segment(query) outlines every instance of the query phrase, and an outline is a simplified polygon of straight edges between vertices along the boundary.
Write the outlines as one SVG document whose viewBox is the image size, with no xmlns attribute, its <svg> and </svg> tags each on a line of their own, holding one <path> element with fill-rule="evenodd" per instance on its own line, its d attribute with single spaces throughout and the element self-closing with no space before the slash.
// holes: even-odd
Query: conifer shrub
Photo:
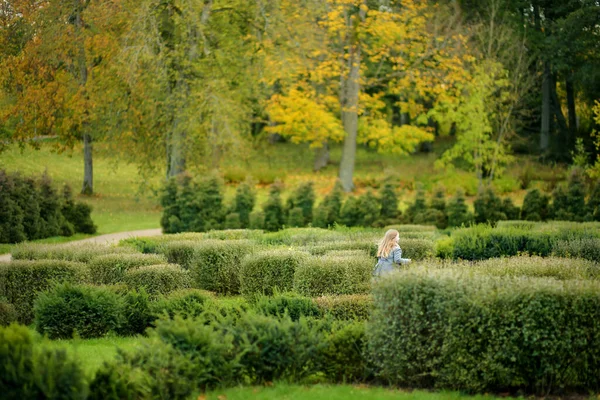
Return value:
<svg viewBox="0 0 600 400">
<path fill-rule="evenodd" d="M 157 317 L 165 315 L 172 319 L 177 316 L 183 318 L 193 318 L 198 317 L 204 312 L 211 302 L 215 301 L 210 293 L 199 289 L 181 289 L 168 294 L 160 296 L 152 305 L 153 314 Z"/>
<path fill-rule="evenodd" d="M 282 228 L 284 223 L 284 211 L 281 199 L 281 184 L 277 182 L 270 186 L 269 196 L 263 207 L 264 219 L 264 223 L 263 228 L 268 231 L 276 231 Z"/>
<path fill-rule="evenodd" d="M 396 191 L 396 187 L 388 178 L 381 187 L 379 192 L 380 206 L 380 211 L 381 217 L 384 222 L 384 225 L 388 225 L 392 224 L 397 223 L 400 215 L 400 212 L 398 208 L 398 197 Z"/>
<path fill-rule="evenodd" d="M 373 259 L 365 256 L 361 257 L 346 257 L 323 256 L 310 258 L 303 264 L 298 266 L 295 272 L 293 286 L 295 291 L 305 296 L 313 297 L 327 295 L 360 294 L 368 292 L 370 288 L 370 283 L 374 267 Z"/>
<path fill-rule="evenodd" d="M 12 198 L 11 193 L 15 191 L 14 180 L 4 171 L 0 169 L 0 243 L 17 243 L 26 240 L 25 229 L 23 225 L 24 221 L 24 215 L 23 211 L 16 201 Z"/>
<path fill-rule="evenodd" d="M 293 322 L 300 319 L 300 317 L 321 317 L 320 309 L 310 298 L 297 295 L 293 293 L 284 293 L 282 294 L 276 294 L 273 296 L 259 296 L 254 307 L 256 311 L 264 315 L 276 317 L 280 317 L 289 316 Z"/>
<path fill-rule="evenodd" d="M 304 220 L 303 211 L 300 207 L 296 207 L 289 210 L 288 214 L 287 225 L 289 227 L 300 227 L 304 226 Z"/>
<path fill-rule="evenodd" d="M 322 228 L 326 228 L 332 226 L 337 222 L 340 223 L 340 216 L 343 200 L 343 189 L 341 183 L 337 180 L 332 190 L 318 206 L 315 211 L 313 221 L 313 226 Z"/>
<path fill-rule="evenodd" d="M 13 174 L 12 179 L 14 183 L 14 187 L 13 192 L 8 192 L 4 195 L 10 195 L 15 201 L 17 206 L 22 210 L 23 218 L 22 223 L 26 239 L 33 240 L 42 238 L 42 221 L 40 215 L 40 194 L 37 188 L 36 181 L 32 178 L 22 177 L 18 174 Z M 0 176 L 0 181 L 3 179 Z M 5 190 L 0 188 L 0 191 Z"/>
<path fill-rule="evenodd" d="M 465 202 L 465 194 L 463 190 L 459 188 L 453 197 L 450 201 L 447 208 L 448 218 L 448 226 L 453 227 L 468 226 L 473 222 L 474 218 L 473 214 L 469 212 L 468 207 Z"/>
<path fill-rule="evenodd" d="M 322 315 L 328 315 L 340 320 L 359 320 L 363 321 L 368 319 L 372 305 L 372 297 L 368 294 L 354 294 L 352 295 L 324 296 L 315 298 L 314 300 Z"/>
<path fill-rule="evenodd" d="M 586 214 L 585 200 L 586 194 L 583 172 L 580 168 L 575 168 L 571 171 L 568 182 L 567 195 L 568 200 L 567 207 L 567 211 L 570 217 L 569 220 L 580 222 L 584 221 Z"/>
<path fill-rule="evenodd" d="M 213 239 L 195 243 L 193 257 L 190 262 L 189 270 L 194 283 L 194 287 L 223 294 L 235 295 L 240 293 L 240 271 L 242 260 L 246 255 L 251 254 L 255 251 L 256 246 L 253 242 L 246 240 L 238 240 L 222 241 Z"/>
<path fill-rule="evenodd" d="M 545 221 L 549 215 L 549 201 L 548 197 L 537 189 L 528 191 L 524 199 L 521 211 L 521 219 L 529 221 Z"/>
<path fill-rule="evenodd" d="M 596 183 L 591 190 L 589 196 L 587 204 L 586 202 L 587 211 L 587 215 L 586 219 L 593 221 L 600 221 L 600 183 Z"/>
<path fill-rule="evenodd" d="M 424 219 L 418 215 L 425 213 L 428 209 L 425 196 L 425 191 L 423 185 L 419 183 L 416 188 L 415 201 L 411 204 L 409 206 L 404 214 L 405 217 L 404 220 L 405 223 L 414 223 L 415 219 L 420 220 Z"/>
<path fill-rule="evenodd" d="M 365 355 L 366 344 L 365 323 L 361 321 L 353 321 L 353 322 L 334 325 L 332 331 L 325 339 L 325 344 L 320 352 L 319 357 L 322 363 L 321 369 L 328 381 L 333 382 L 341 382 L 345 383 L 354 382 L 362 382 L 369 378 L 369 372 L 368 361 Z"/>
<path fill-rule="evenodd" d="M 45 172 L 39 181 L 40 195 L 40 216 L 42 223 L 40 237 L 49 237 L 61 235 L 61 228 L 64 224 L 65 219 L 61 212 L 61 202 L 58 194 L 53 187 L 50 177 Z"/>
<path fill-rule="evenodd" d="M 340 222 L 344 225 L 350 227 L 359 226 L 363 220 L 364 216 L 363 217 L 360 201 L 358 197 L 348 197 L 343 204 L 341 208 L 340 215 Z"/>
<path fill-rule="evenodd" d="M 369 227 L 376 226 L 380 221 L 380 217 L 381 213 L 380 208 L 380 200 L 374 195 L 372 191 L 369 190 L 359 197 L 359 203 L 361 218 L 359 222 L 359 226 Z"/>
<path fill-rule="evenodd" d="M 93 222 L 91 217 L 92 207 L 86 203 L 74 201 L 72 189 L 68 184 L 63 187 L 61 211 L 68 224 L 71 224 L 75 232 L 79 233 L 92 234 L 96 233 L 97 229 Z"/>
<path fill-rule="evenodd" d="M 189 272 L 177 265 L 171 264 L 162 264 L 158 265 L 143 266 L 126 271 L 122 281 L 131 289 L 141 290 L 142 288 L 153 298 L 163 294 L 167 294 L 176 290 L 188 288 L 192 286 L 192 281 Z"/>
<path fill-rule="evenodd" d="M 520 208 L 515 205 L 514 204 L 511 198 L 507 197 L 505 197 L 502 201 L 502 211 L 506 216 L 508 220 L 518 220 L 520 216 Z"/>
<path fill-rule="evenodd" d="M 265 226 L 265 214 L 263 211 L 259 210 L 255 210 L 250 213 L 249 218 L 249 228 L 255 230 L 262 230 Z"/>
<path fill-rule="evenodd" d="M 128 336 L 142 334 L 151 326 L 157 317 L 154 312 L 154 304 L 146 292 L 143 288 L 139 290 L 128 290 L 122 295 L 121 302 L 121 320 L 115 332 L 123 336 Z"/>
<path fill-rule="evenodd" d="M 233 206 L 234 212 L 239 215 L 240 225 L 241 228 L 248 228 L 250 225 L 250 215 L 256 203 L 256 195 L 253 182 L 249 177 L 237 187 Z M 257 229 L 263 229 L 261 227 Z"/>
<path fill-rule="evenodd" d="M 17 321 L 18 316 L 15 308 L 13 304 L 9 303 L 6 299 L 0 297 L 0 327 L 9 325 L 13 322 Z"/>
<path fill-rule="evenodd" d="M 553 254 L 562 257 L 574 257 L 589 260 L 596 262 L 600 262 L 600 238 L 572 238 L 568 240 L 557 240 L 553 245 Z"/>
<path fill-rule="evenodd" d="M 563 186 L 559 185 L 553 190 L 552 195 L 552 204 L 550 207 L 549 217 L 555 220 L 561 221 L 561 220 L 565 221 L 572 218 L 568 211 L 568 197 L 566 192 Z"/>
<path fill-rule="evenodd" d="M 74 285 L 70 283 L 63 283 L 55 286 L 47 291 L 40 293 L 35 301 L 34 308 L 36 330 L 52 339 L 70 339 L 76 333 L 82 338 L 102 337 L 110 331 L 115 330 L 119 327 L 121 320 L 121 307 L 119 295 L 107 288 L 91 286 Z"/>
<path fill-rule="evenodd" d="M 177 201 L 178 195 L 178 185 L 175 177 L 171 177 L 166 183 L 161 192 L 160 201 L 163 211 L 160 222 L 164 233 L 175 233 L 182 232 L 184 229 L 180 217 L 179 205 Z"/>
<path fill-rule="evenodd" d="M 236 213 L 230 213 L 226 216 L 224 226 L 225 229 L 238 229 L 242 228 L 242 224 L 240 218 L 240 214 Z"/>
<path fill-rule="evenodd" d="M 89 270 L 85 264 L 58 260 L 45 260 L 27 261 L 23 260 L 6 263 L 0 263 L 0 296 L 4 298 L 15 307 L 19 323 L 29 324 L 33 319 L 33 305 L 37 294 L 50 288 L 56 282 L 64 282 L 81 283 L 89 281 Z"/>
<path fill-rule="evenodd" d="M 240 290 L 241 294 L 250 297 L 263 294 L 266 295 L 271 295 L 277 290 L 281 292 L 285 292 L 291 290 L 294 283 L 294 275 L 297 268 L 305 263 L 309 257 L 306 253 L 294 250 L 280 249 L 272 249 L 267 251 L 263 251 L 248 255 L 242 259 L 240 274 Z"/>
<path fill-rule="evenodd" d="M 224 197 L 223 188 L 224 184 L 220 176 L 215 173 L 213 173 L 202 179 L 198 186 L 198 191 L 196 200 L 200 211 L 197 215 L 198 220 L 196 228 L 190 230 L 199 231 L 207 231 L 221 229 L 225 216 Z"/>
<path fill-rule="evenodd" d="M 313 210 L 315 199 L 314 187 L 313 182 L 304 182 L 298 186 L 298 187 L 288 200 L 286 209 L 290 213 L 295 209 L 300 209 L 301 213 L 293 218 L 294 225 L 290 224 L 290 226 L 300 226 L 300 227 L 308 225 L 313 219 Z M 288 222 L 292 218 L 290 214 Z M 295 210 L 296 214 L 298 214 L 298 210 Z"/>
<path fill-rule="evenodd" d="M 501 220 L 507 220 L 507 216 L 503 211 L 502 201 L 495 193 L 491 187 L 489 187 L 480 191 L 474 203 L 475 215 L 475 222 L 480 223 L 489 223 L 494 225 Z"/>
<path fill-rule="evenodd" d="M 90 282 L 97 285 L 106 285 L 115 284 L 123 280 L 126 271 L 142 266 L 162 264 L 168 262 L 164 256 L 156 254 L 108 254 L 95 257 L 88 263 L 90 274 Z"/>
</svg>

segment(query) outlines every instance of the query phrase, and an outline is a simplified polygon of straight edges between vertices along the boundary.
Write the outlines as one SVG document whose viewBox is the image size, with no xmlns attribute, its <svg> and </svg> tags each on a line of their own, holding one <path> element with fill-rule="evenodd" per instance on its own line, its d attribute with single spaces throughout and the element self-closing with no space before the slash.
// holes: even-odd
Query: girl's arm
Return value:
<svg viewBox="0 0 600 400">
<path fill-rule="evenodd" d="M 401 264 L 406 264 L 411 262 L 411 259 L 402 258 L 402 250 L 398 247 L 393 250 L 393 259 L 394 263 Z"/>
</svg>

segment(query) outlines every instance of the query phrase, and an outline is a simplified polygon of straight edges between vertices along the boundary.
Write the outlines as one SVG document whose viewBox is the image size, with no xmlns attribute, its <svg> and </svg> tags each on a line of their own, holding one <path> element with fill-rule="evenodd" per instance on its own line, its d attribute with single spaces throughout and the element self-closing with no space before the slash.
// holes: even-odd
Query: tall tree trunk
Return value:
<svg viewBox="0 0 600 400">
<path fill-rule="evenodd" d="M 81 193 L 85 195 L 93 195 L 93 148 L 92 139 L 91 135 L 87 134 L 83 135 L 84 148 L 83 146 L 84 154 L 84 174 L 83 185 Z"/>
<path fill-rule="evenodd" d="M 544 64 L 544 70 L 542 86 L 542 107 L 541 124 L 540 147 L 542 154 L 548 153 L 549 148 L 550 129 L 551 115 L 551 88 L 552 80 L 550 72 L 550 67 L 546 61 Z"/>
<path fill-rule="evenodd" d="M 573 73 L 570 71 L 566 80 L 566 90 L 568 110 L 569 128 L 569 136 L 567 145 L 570 146 L 577 133 L 577 120 L 575 104 L 575 94 L 573 77 Z"/>
<path fill-rule="evenodd" d="M 315 158 L 313 170 L 316 172 L 327 166 L 330 156 L 328 143 L 324 142 L 322 147 L 315 150 Z"/>
</svg>

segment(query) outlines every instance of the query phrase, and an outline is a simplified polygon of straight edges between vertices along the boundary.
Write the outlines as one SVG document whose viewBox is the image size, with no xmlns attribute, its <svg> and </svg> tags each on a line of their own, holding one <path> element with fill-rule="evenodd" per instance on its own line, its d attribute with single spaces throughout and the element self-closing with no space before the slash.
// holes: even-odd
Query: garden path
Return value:
<svg viewBox="0 0 600 400">
<path fill-rule="evenodd" d="M 112 244 L 117 242 L 123 239 L 134 237 L 142 237 L 157 236 L 162 234 L 162 230 L 160 229 L 150 229 L 133 231 L 113 233 L 92 237 L 86 239 L 70 242 L 68 243 L 77 244 L 93 243 L 102 244 Z M 0 256 L 0 262 L 11 262 L 11 254 L 5 254 Z"/>
</svg>

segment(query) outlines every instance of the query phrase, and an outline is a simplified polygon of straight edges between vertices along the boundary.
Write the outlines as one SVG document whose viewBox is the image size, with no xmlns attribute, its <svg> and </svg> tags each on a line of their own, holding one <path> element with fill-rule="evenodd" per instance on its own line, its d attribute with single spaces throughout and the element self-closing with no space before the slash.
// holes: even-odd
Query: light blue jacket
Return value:
<svg viewBox="0 0 600 400">
<path fill-rule="evenodd" d="M 402 258 L 402 251 L 400 247 L 396 245 L 390 252 L 387 257 L 379 257 L 378 261 L 373 272 L 373 276 L 381 276 L 394 270 L 396 264 L 406 264 L 411 260 Z"/>
</svg>

